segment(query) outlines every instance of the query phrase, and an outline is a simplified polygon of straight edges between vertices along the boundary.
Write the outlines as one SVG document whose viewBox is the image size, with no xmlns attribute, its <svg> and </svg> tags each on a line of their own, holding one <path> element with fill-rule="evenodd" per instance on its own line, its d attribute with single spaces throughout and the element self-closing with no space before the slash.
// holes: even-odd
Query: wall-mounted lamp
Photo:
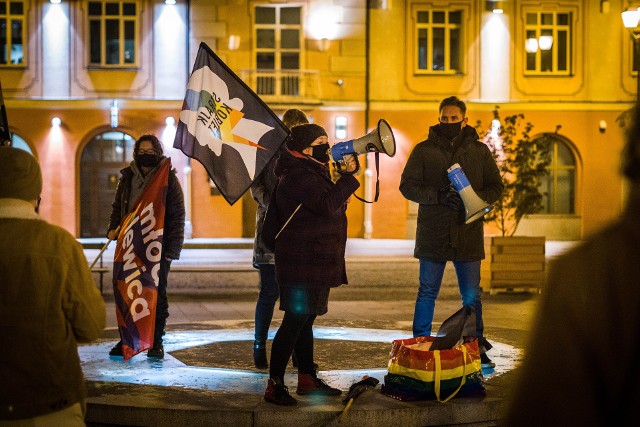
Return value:
<svg viewBox="0 0 640 427">
<path fill-rule="evenodd" d="M 236 50 L 239 48 L 240 44 L 240 36 L 238 35 L 230 35 L 228 41 L 228 49 L 231 50 Z"/>
<path fill-rule="evenodd" d="M 485 9 L 495 14 L 500 14 L 504 13 L 504 8 L 503 1 L 490 0 L 486 0 L 485 5 Z"/>
<path fill-rule="evenodd" d="M 607 122 L 604 120 L 600 120 L 598 126 L 599 132 L 601 133 L 605 133 L 607 128 Z"/>
<path fill-rule="evenodd" d="M 166 0 L 164 1 L 166 5 L 174 5 L 176 4 L 176 0 Z"/>
<path fill-rule="evenodd" d="M 53 4 L 60 4 L 61 2 L 61 0 L 50 0 L 50 3 Z"/>
<path fill-rule="evenodd" d="M 110 126 L 113 128 L 117 128 L 119 123 L 119 114 L 118 101 L 114 100 L 111 105 L 110 110 Z"/>
<path fill-rule="evenodd" d="M 332 42 L 327 38 L 317 39 L 317 46 L 318 50 L 324 52 L 328 50 L 330 46 L 330 42 Z"/>
<path fill-rule="evenodd" d="M 335 121 L 335 138 L 339 140 L 345 140 L 347 137 L 347 127 L 348 121 L 347 117 L 343 116 L 336 116 Z"/>
<path fill-rule="evenodd" d="M 621 13 L 622 18 L 624 27 L 628 29 L 633 37 L 636 39 L 640 38 L 640 34 L 637 27 L 640 21 L 640 8 L 632 8 L 627 10 L 626 10 Z"/>
<path fill-rule="evenodd" d="M 51 119 L 51 126 L 54 127 L 58 127 L 58 129 L 61 125 L 61 120 L 60 118 L 56 116 Z"/>
</svg>

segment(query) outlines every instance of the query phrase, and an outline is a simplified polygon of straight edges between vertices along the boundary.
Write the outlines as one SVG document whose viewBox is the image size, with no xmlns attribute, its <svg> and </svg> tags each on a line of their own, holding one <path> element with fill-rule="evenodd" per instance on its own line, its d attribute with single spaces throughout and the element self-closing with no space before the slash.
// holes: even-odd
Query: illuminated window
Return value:
<svg viewBox="0 0 640 427">
<path fill-rule="evenodd" d="M 114 1 L 105 0 L 101 1 L 88 1 L 89 50 L 88 55 L 90 66 L 107 67 L 135 67 L 137 63 L 138 28 L 139 24 L 139 6 L 137 1 Z"/>
<path fill-rule="evenodd" d="M 559 138 L 553 135 L 547 135 L 551 140 L 552 147 L 551 154 L 552 159 L 550 165 L 548 166 L 549 174 L 542 179 L 541 190 L 543 194 L 543 204 L 544 208 L 543 213 L 554 214 L 575 214 L 576 168 L 576 162 L 575 157 L 567 144 Z"/>
<path fill-rule="evenodd" d="M 571 22 L 572 14 L 564 12 L 527 12 L 525 16 L 524 47 L 526 52 L 525 61 L 525 75 L 570 75 L 571 71 Z"/>
<path fill-rule="evenodd" d="M 302 8 L 298 6 L 274 5 L 260 5 L 255 7 L 254 24 L 255 56 L 256 66 L 258 70 L 257 83 L 257 93 L 263 95 L 291 95 L 295 96 L 299 94 L 300 67 L 302 47 Z"/>
<path fill-rule="evenodd" d="M 416 73 L 446 73 L 453 74 L 461 72 L 461 31 L 462 11 L 436 10 L 417 10 L 415 18 L 415 36 L 417 49 L 416 54 Z"/>
<path fill-rule="evenodd" d="M 5 0 L 0 0 L 0 65 L 5 66 L 24 66 L 26 57 L 25 47 L 26 33 L 26 18 L 25 1 Z"/>
</svg>

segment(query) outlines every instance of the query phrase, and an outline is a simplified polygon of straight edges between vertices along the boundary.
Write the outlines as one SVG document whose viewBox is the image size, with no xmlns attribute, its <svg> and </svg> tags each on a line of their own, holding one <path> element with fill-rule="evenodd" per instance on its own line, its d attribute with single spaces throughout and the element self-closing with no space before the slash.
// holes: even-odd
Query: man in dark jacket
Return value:
<svg viewBox="0 0 640 427">
<path fill-rule="evenodd" d="M 484 254 L 484 240 L 483 223 L 480 219 L 465 225 L 465 209 L 461 198 L 451 185 L 447 175 L 447 169 L 456 163 L 460 164 L 473 189 L 481 199 L 493 204 L 502 194 L 503 185 L 497 165 L 488 147 L 478 140 L 478 135 L 473 127 L 467 126 L 466 105 L 456 97 L 448 97 L 441 102 L 439 110 L 439 124 L 430 128 L 428 139 L 416 145 L 409 157 L 401 178 L 400 190 L 405 198 L 419 204 L 414 256 L 420 260 L 420 284 L 414 312 L 413 329 L 414 336 L 429 336 L 432 331 L 432 323 L 436 301 L 447 261 L 452 261 L 455 268 L 463 305 L 471 305 L 476 311 L 477 336 L 480 340 L 483 366 L 487 368 L 495 366 L 485 353 L 491 346 L 484 338 L 480 282 L 480 267 Z"/>
<path fill-rule="evenodd" d="M 169 175 L 166 201 L 165 222 L 163 236 L 162 255 L 158 277 L 158 296 L 153 347 L 147 353 L 148 357 L 160 358 L 164 356 L 163 342 L 162 338 L 168 316 L 167 280 L 172 260 L 178 259 L 183 246 L 185 210 L 183 191 L 173 169 Z M 129 167 L 121 170 L 121 175 L 112 207 L 112 211 L 107 237 L 112 240 L 117 238 L 116 230 L 123 219 L 135 205 L 147 184 L 153 177 L 164 157 L 162 145 L 155 135 L 143 135 L 136 142 L 134 146 L 134 158 Z M 110 352 L 110 356 L 122 356 L 122 342 L 119 342 Z"/>
</svg>

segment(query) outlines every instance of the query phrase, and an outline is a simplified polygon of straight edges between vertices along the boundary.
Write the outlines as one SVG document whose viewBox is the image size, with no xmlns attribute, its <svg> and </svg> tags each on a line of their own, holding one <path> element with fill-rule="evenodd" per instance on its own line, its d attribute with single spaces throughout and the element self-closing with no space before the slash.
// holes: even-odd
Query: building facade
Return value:
<svg viewBox="0 0 640 427">
<path fill-rule="evenodd" d="M 41 163 L 45 182 L 40 214 L 79 237 L 103 237 L 120 169 L 131 161 L 133 142 L 142 134 L 153 133 L 161 137 L 186 192 L 189 237 L 252 237 L 256 207 L 249 193 L 231 207 L 224 201 L 197 160 L 192 162 L 171 146 L 188 79 L 200 42 L 204 42 L 280 116 L 287 108 L 298 107 L 326 129 L 332 142 L 356 138 L 371 132 L 381 118 L 391 124 L 398 148 L 395 157 L 379 156 L 379 201 L 373 204 L 349 203 L 349 237 L 404 238 L 413 237 L 417 207 L 403 198 L 398 189 L 401 172 L 413 146 L 427 137 L 429 126 L 437 123 L 439 101 L 454 94 L 467 102 L 469 123 L 481 122 L 479 129 L 490 131 L 496 105 L 501 117 L 522 113 L 534 126 L 532 135 L 553 134 L 553 160 L 545 186 L 545 211 L 525 219 L 517 232 L 560 240 L 578 240 L 620 214 L 627 188 L 619 174 L 619 159 L 629 110 L 637 99 L 639 58 L 633 36 L 623 27 L 620 13 L 631 6 L 626 0 L 512 0 L 500 2 L 480 0 L 319 0 L 288 1 L 206 0 L 0 0 L 0 77 L 13 143 L 32 152 Z M 360 158 L 367 166 L 358 195 L 372 200 L 376 183 L 375 163 L 371 154 Z"/>
</svg>

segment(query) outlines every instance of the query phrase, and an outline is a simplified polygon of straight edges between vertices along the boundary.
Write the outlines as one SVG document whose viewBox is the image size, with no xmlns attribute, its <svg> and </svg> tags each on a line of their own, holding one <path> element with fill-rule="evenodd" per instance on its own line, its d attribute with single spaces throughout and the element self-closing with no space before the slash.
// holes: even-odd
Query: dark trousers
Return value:
<svg viewBox="0 0 640 427">
<path fill-rule="evenodd" d="M 162 335 L 163 337 L 167 319 L 169 316 L 169 307 L 167 295 L 167 282 L 171 264 L 171 260 L 167 260 L 163 257 L 160 262 L 160 268 L 158 274 L 158 280 L 156 314 L 154 340 L 154 347 L 162 343 Z"/>
<path fill-rule="evenodd" d="M 264 346 L 267 340 L 269 327 L 273 316 L 275 304 L 279 297 L 279 289 L 276 282 L 275 265 L 271 264 L 259 264 L 260 284 L 260 290 L 255 311 L 255 344 Z"/>
<path fill-rule="evenodd" d="M 282 323 L 274 338 L 271 351 L 270 368 L 270 377 L 275 378 L 280 378 L 284 383 L 284 376 L 287 365 L 294 349 L 298 360 L 298 372 L 301 374 L 310 374 L 314 373 L 313 360 L 313 348 L 314 344 L 312 327 L 317 315 L 301 314 L 296 314 L 289 312 L 285 312 Z"/>
</svg>

